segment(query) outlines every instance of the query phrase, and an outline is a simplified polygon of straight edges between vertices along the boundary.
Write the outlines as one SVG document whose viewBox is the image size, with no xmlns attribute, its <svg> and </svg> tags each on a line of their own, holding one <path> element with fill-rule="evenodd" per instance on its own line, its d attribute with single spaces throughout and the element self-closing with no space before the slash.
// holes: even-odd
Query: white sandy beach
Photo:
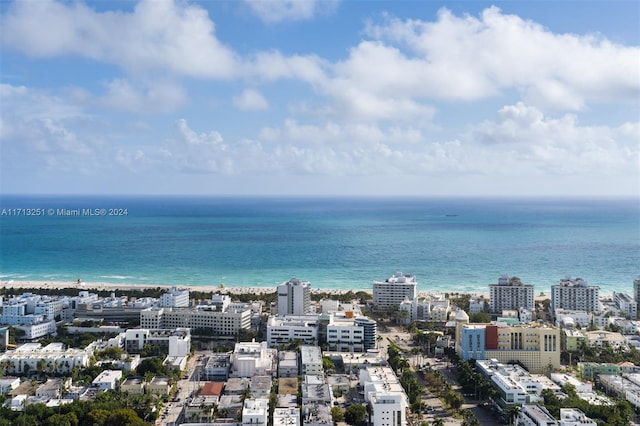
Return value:
<svg viewBox="0 0 640 426">
<path fill-rule="evenodd" d="M 208 292 L 219 292 L 225 294 L 266 294 L 276 292 L 276 287 L 240 287 L 226 286 L 222 287 L 213 285 L 208 286 L 196 285 L 185 285 L 151 284 L 114 283 L 98 282 L 83 282 L 39 281 L 26 281 L 4 280 L 0 282 L 1 288 L 44 289 L 57 289 L 72 288 L 80 290 L 97 290 L 104 291 L 133 290 L 154 289 L 158 288 L 167 289 L 174 287 L 188 289 L 191 291 Z M 343 294 L 350 290 L 345 290 L 316 288 L 310 289 L 314 293 Z M 364 289 L 360 290 L 351 290 L 352 291 L 363 291 L 371 293 L 371 289 Z"/>
<path fill-rule="evenodd" d="M 276 287 L 240 287 L 226 286 L 222 287 L 214 285 L 186 285 L 152 284 L 115 283 L 99 282 L 87 282 L 37 281 L 26 281 L 4 280 L 0 282 L 0 288 L 43 289 L 58 289 L 71 288 L 90 291 L 111 291 L 116 292 L 119 290 L 127 291 L 131 290 L 154 289 L 158 288 L 167 289 L 174 287 L 188 289 L 191 291 L 207 292 L 233 295 L 246 294 L 268 294 L 276 291 Z M 354 289 L 348 290 L 338 289 L 316 288 L 311 288 L 312 293 L 324 293 L 336 295 L 346 294 L 349 290 L 355 292 L 362 291 L 372 294 L 372 289 Z M 442 294 L 442 292 L 417 291 L 418 297 L 422 297 L 432 294 Z M 489 293 L 476 292 L 472 295 L 483 296 L 488 300 Z M 542 297 L 536 297 L 537 301 L 548 297 L 547 295 Z"/>
</svg>

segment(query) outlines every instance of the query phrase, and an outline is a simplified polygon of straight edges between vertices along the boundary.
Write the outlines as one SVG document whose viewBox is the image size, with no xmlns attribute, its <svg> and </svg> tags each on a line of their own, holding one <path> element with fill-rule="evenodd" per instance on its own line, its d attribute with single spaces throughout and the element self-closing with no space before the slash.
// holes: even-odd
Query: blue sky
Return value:
<svg viewBox="0 0 640 426">
<path fill-rule="evenodd" d="M 220 1 L 60 2 L 43 0 L 1 2 L 0 98 L 0 193 L 74 194 L 399 195 L 582 196 L 591 195 L 640 196 L 640 3 L 635 1 L 541 2 L 303 1 Z"/>
</svg>

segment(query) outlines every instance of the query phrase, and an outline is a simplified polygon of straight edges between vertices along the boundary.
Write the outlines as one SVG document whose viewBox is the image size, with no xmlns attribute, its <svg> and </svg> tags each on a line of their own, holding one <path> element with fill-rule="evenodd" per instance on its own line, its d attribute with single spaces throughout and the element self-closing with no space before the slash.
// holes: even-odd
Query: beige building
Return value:
<svg viewBox="0 0 640 426">
<path fill-rule="evenodd" d="M 150 382 L 146 384 L 146 389 L 147 393 L 161 396 L 168 395 L 170 388 L 169 378 L 165 376 L 158 376 L 153 378 Z"/>
<path fill-rule="evenodd" d="M 468 315 L 460 314 L 456 316 L 456 351 L 461 358 L 467 360 L 471 359 L 480 360 L 494 359 L 504 363 L 519 361 L 532 373 L 541 373 L 551 368 L 556 369 L 561 367 L 560 358 L 561 349 L 560 330 L 553 326 L 534 323 L 523 325 L 508 325 L 503 322 L 495 322 L 487 324 L 469 324 Z"/>
<path fill-rule="evenodd" d="M 126 392 L 130 395 L 140 395 L 144 394 L 144 382 L 143 378 L 139 377 L 132 377 L 128 378 L 121 384 L 120 389 L 122 392 Z"/>
</svg>

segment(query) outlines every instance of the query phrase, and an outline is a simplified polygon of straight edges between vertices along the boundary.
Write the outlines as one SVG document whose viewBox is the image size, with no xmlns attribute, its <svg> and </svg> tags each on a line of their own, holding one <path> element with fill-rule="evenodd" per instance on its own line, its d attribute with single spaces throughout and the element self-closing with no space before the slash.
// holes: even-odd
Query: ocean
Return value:
<svg viewBox="0 0 640 426">
<path fill-rule="evenodd" d="M 535 285 L 536 293 L 550 293 L 550 287 L 565 277 L 580 277 L 601 288 L 601 294 L 632 291 L 633 281 L 640 276 L 640 205 L 637 199 L 513 199 L 461 198 L 330 198 L 222 197 L 6 196 L 0 197 L 0 280 L 76 281 L 143 284 L 210 285 L 272 287 L 293 277 L 311 282 L 311 288 L 369 290 L 373 281 L 387 279 L 398 271 L 416 276 L 419 291 L 483 292 L 503 274 L 520 277 L 524 283 Z"/>
</svg>

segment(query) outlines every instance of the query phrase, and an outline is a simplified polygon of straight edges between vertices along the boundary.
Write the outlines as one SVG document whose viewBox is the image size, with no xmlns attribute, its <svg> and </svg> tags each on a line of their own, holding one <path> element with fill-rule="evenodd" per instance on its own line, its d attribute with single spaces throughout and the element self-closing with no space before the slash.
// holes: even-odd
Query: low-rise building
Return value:
<svg viewBox="0 0 640 426">
<path fill-rule="evenodd" d="M 229 375 L 230 361 L 230 353 L 214 353 L 208 357 L 204 367 L 204 380 L 211 381 L 226 381 Z"/>
<path fill-rule="evenodd" d="M 560 415 L 559 426 L 597 426 L 597 422 L 586 416 L 584 412 L 576 408 L 560 408 Z"/>
<path fill-rule="evenodd" d="M 17 388 L 20 384 L 20 378 L 12 376 L 6 376 L 4 377 L 0 377 L 0 394 L 6 394 Z"/>
<path fill-rule="evenodd" d="M 278 407 L 274 409 L 273 418 L 273 426 L 301 426 L 300 412 L 299 408 L 295 407 Z"/>
<path fill-rule="evenodd" d="M 230 357 L 231 367 L 229 377 L 252 377 L 258 375 L 271 375 L 275 372 L 277 352 L 275 349 L 269 349 L 266 342 L 257 342 L 242 342 L 236 343 L 234 351 Z"/>
<path fill-rule="evenodd" d="M 297 377 L 299 369 L 298 364 L 298 360 L 297 353 L 293 351 L 280 351 L 278 354 L 278 377 Z"/>
<path fill-rule="evenodd" d="M 268 399 L 259 398 L 259 399 L 252 398 L 244 400 L 244 406 L 242 412 L 242 424 L 245 426 L 265 426 L 267 425 L 269 410 L 268 403 L 269 403 Z"/>
<path fill-rule="evenodd" d="M 120 388 L 121 392 L 126 392 L 130 395 L 140 395 L 144 394 L 145 385 L 143 377 L 131 377 L 126 379 L 121 383 Z"/>
<path fill-rule="evenodd" d="M 300 369 L 301 367 L 300 375 L 319 375 L 323 374 L 322 353 L 320 348 L 316 346 L 300 346 Z"/>
<path fill-rule="evenodd" d="M 120 381 L 122 378 L 122 370 L 104 370 L 93 380 L 91 386 L 95 389 L 102 391 L 112 389 L 114 390 L 118 388 Z"/>
<path fill-rule="evenodd" d="M 184 357 L 189 355 L 191 347 L 191 334 L 189 328 L 177 328 L 175 329 L 130 329 L 126 330 L 124 339 L 125 349 L 130 353 L 138 353 L 147 345 L 161 349 L 165 353 L 169 356 L 180 356 Z"/>
<path fill-rule="evenodd" d="M 150 382 L 146 384 L 146 393 L 162 396 L 167 396 L 171 387 L 170 384 L 169 377 L 165 376 L 155 376 Z"/>
<path fill-rule="evenodd" d="M 539 405 L 525 404 L 522 407 L 516 424 L 524 426 L 557 426 L 558 424 L 556 420 L 549 412 L 546 408 Z"/>
<path fill-rule="evenodd" d="M 44 371 L 51 373 L 68 373 L 72 371 L 74 367 L 87 367 L 93 350 L 88 347 L 84 349 L 67 348 L 61 343 L 51 343 L 44 347 L 39 343 L 28 343 L 20 346 L 14 350 L 10 350 L 0 354 L 0 367 L 7 373 L 25 373 L 31 371 L 37 371 L 39 365 L 44 365 Z"/>
</svg>

